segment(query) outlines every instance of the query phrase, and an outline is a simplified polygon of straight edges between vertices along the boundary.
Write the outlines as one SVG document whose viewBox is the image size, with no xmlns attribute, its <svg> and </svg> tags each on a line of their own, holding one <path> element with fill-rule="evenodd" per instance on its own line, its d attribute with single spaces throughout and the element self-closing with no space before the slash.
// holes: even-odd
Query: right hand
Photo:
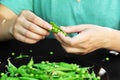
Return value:
<svg viewBox="0 0 120 80">
<path fill-rule="evenodd" d="M 71 53 L 78 54 L 82 54 L 84 55 L 94 51 L 101 48 L 110 49 L 111 49 L 111 46 L 114 46 L 110 44 L 114 41 L 111 39 L 115 39 L 112 37 L 115 36 L 117 31 L 116 30 L 107 28 L 102 26 L 91 24 L 82 24 L 73 26 L 62 27 L 63 31 L 64 31 L 69 34 L 72 33 L 76 33 L 78 34 L 72 37 L 66 36 L 61 33 L 57 33 L 57 35 L 55 32 L 55 35 L 56 39 L 60 42 L 62 47 L 64 48 L 66 52 Z M 116 44 L 115 45 L 116 47 Z"/>
<path fill-rule="evenodd" d="M 39 17 L 35 15 L 35 14 L 30 11 L 26 10 L 25 10 L 19 15 L 17 16 L 19 17 L 17 17 L 13 27 L 12 26 L 10 31 L 14 38 L 25 43 L 27 43 L 32 44 L 37 42 L 43 39 L 47 36 L 49 35 L 49 30 L 53 29 L 52 28 L 52 26 L 48 23 Z"/>
</svg>

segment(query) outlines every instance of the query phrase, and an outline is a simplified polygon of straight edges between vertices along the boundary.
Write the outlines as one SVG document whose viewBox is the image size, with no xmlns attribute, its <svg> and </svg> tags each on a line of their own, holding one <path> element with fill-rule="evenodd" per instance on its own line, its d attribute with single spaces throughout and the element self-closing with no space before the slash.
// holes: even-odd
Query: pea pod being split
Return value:
<svg viewBox="0 0 120 80">
<path fill-rule="evenodd" d="M 50 23 L 52 26 L 52 30 L 50 31 L 56 33 L 60 32 L 64 34 L 66 37 L 67 35 L 67 33 L 62 30 L 58 25 L 51 21 Z"/>
</svg>

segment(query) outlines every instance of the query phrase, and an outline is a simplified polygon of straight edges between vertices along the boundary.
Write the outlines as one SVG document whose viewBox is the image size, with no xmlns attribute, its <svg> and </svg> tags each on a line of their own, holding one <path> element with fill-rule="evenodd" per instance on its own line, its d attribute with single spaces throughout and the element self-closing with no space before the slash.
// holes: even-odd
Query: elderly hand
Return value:
<svg viewBox="0 0 120 80">
<path fill-rule="evenodd" d="M 60 42 L 63 48 L 69 53 L 82 54 L 86 54 L 100 48 L 107 48 L 110 44 L 111 40 L 110 42 L 111 38 L 111 33 L 112 29 L 107 29 L 109 28 L 101 27 L 96 25 L 86 24 L 82 24 L 84 25 L 70 26 L 66 27 L 62 27 L 63 30 L 69 34 L 70 33 L 78 33 L 77 35 L 73 37 L 65 36 L 61 33 L 55 34 L 56 39 Z"/>
<path fill-rule="evenodd" d="M 45 38 L 45 36 L 49 35 L 48 29 L 49 30 L 53 29 L 52 28 L 52 26 L 48 23 L 31 12 L 26 10 L 22 12 L 17 18 L 14 25 L 11 29 L 11 33 L 14 37 L 15 38 L 20 41 L 27 43 L 31 43 L 30 44 L 38 42 L 40 40 Z"/>
</svg>

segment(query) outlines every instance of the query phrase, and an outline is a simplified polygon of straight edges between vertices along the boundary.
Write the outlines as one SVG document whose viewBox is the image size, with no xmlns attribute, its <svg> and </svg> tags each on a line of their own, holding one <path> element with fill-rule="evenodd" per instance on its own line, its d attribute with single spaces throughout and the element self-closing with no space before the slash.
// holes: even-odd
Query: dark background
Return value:
<svg viewBox="0 0 120 80">
<path fill-rule="evenodd" d="M 47 56 L 51 56 L 50 51 L 54 52 L 54 54 L 52 56 L 55 58 L 60 57 L 64 57 L 62 58 L 66 57 L 69 62 L 71 62 L 79 64 L 83 66 L 88 66 L 97 65 L 103 67 L 107 72 L 110 78 L 110 80 L 120 80 L 120 57 L 118 54 L 117 56 L 113 54 L 110 54 L 109 51 L 111 50 L 104 49 L 100 49 L 90 53 L 86 55 L 75 55 L 71 53 L 70 55 L 70 53 L 66 53 L 57 40 L 53 39 L 46 39 L 44 40 L 43 40 L 35 44 L 27 44 L 20 42 L 16 40 L 12 40 L 3 42 L 0 42 L 0 60 L 2 63 L 6 61 L 9 58 L 14 59 L 15 57 L 20 55 L 21 53 L 25 55 L 34 56 L 39 56 L 43 57 Z M 14 51 L 15 55 L 11 55 L 11 53 L 13 53 Z M 106 57 L 110 58 L 109 59 L 107 62 Z M 32 52 L 29 51 L 32 50 Z"/>
</svg>

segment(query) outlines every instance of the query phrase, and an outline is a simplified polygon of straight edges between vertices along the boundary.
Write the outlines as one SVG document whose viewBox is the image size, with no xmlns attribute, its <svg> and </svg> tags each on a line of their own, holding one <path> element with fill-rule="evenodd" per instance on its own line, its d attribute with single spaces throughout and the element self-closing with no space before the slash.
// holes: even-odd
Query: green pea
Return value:
<svg viewBox="0 0 120 80">
<path fill-rule="evenodd" d="M 108 57 L 106 57 L 106 61 L 109 61 L 111 59 Z"/>
<path fill-rule="evenodd" d="M 60 32 L 64 34 L 66 37 L 67 35 L 68 34 L 61 29 L 60 28 L 60 27 L 55 24 L 55 23 L 51 21 L 50 23 L 52 26 L 52 30 L 50 31 L 56 33 Z"/>
<path fill-rule="evenodd" d="M 12 52 L 11 55 L 14 56 L 15 54 L 16 53 Z"/>
<path fill-rule="evenodd" d="M 50 54 L 53 55 L 55 53 L 51 51 Z"/>
<path fill-rule="evenodd" d="M 30 50 L 28 51 L 32 53 L 34 51 Z"/>
</svg>

